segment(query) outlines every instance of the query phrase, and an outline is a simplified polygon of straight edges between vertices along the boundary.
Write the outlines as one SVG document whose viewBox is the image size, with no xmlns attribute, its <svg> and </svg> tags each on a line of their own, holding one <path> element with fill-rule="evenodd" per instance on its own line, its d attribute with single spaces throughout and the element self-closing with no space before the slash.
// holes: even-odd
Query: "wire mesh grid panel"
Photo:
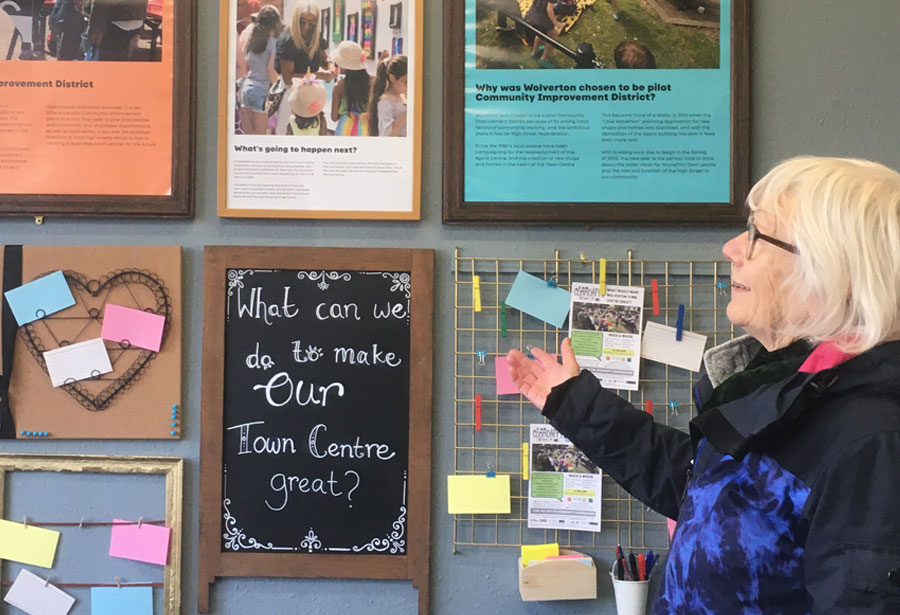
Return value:
<svg viewBox="0 0 900 615">
<path fill-rule="evenodd" d="M 455 305 L 454 373 L 455 377 L 454 474 L 475 475 L 490 472 L 511 477 L 511 512 L 507 515 L 453 515 L 453 551 L 464 546 L 517 547 L 524 544 L 556 542 L 562 547 L 585 549 L 613 549 L 617 544 L 632 549 L 666 550 L 668 546 L 666 519 L 639 502 L 604 474 L 602 483 L 600 532 L 534 529 L 527 528 L 528 481 L 523 478 L 523 443 L 529 442 L 529 424 L 546 422 L 538 409 L 520 395 L 497 395 L 495 361 L 513 348 L 538 348 L 554 354 L 568 332 L 567 323 L 562 330 L 503 304 L 520 270 L 569 289 L 574 282 L 597 284 L 604 269 L 606 285 L 644 286 L 644 318 L 674 327 L 679 305 L 685 305 L 684 329 L 707 336 L 707 348 L 733 338 L 736 332 L 725 314 L 731 265 L 725 261 L 635 260 L 629 250 L 625 259 L 562 258 L 558 249 L 550 258 L 495 258 L 463 256 L 458 248 L 454 255 Z M 696 373 L 641 359 L 639 391 L 616 391 L 639 409 L 648 409 L 647 401 L 652 401 L 655 421 L 686 431 L 696 411 L 691 392 Z M 653 315 L 651 284 L 655 279 L 660 313 Z M 481 410 L 476 417 L 476 397 Z"/>
</svg>

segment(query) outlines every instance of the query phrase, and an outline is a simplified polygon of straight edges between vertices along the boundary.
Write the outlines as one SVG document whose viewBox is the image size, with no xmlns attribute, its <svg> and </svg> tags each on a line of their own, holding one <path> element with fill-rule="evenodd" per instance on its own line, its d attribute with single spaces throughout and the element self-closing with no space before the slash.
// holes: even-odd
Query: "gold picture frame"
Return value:
<svg viewBox="0 0 900 615">
<path fill-rule="evenodd" d="M 5 489 L 7 472 L 64 472 L 102 474 L 141 474 L 165 476 L 166 486 L 165 521 L 167 527 L 171 528 L 168 563 L 164 571 L 164 615 L 179 615 L 181 603 L 182 516 L 184 459 L 172 457 L 33 454 L 0 454 L 0 519 L 4 516 Z M 0 584 L 3 579 L 0 570 Z"/>
</svg>

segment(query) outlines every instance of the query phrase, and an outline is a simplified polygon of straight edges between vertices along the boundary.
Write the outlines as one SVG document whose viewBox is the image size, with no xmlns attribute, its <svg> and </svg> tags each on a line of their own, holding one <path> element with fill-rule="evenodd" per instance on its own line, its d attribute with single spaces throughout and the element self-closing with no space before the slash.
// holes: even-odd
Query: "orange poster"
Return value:
<svg viewBox="0 0 900 615">
<path fill-rule="evenodd" d="M 173 192 L 174 0 L 0 0 L 0 80 L 0 191 L 8 195 L 97 195 L 168 196 Z"/>
</svg>

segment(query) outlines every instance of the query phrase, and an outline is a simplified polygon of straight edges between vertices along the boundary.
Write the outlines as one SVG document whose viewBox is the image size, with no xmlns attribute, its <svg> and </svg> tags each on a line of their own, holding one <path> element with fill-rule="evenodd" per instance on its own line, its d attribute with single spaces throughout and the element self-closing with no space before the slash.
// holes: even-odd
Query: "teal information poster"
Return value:
<svg viewBox="0 0 900 615">
<path fill-rule="evenodd" d="M 609 203 L 718 203 L 730 201 L 731 119 L 731 0 L 465 0 L 465 124 L 464 199 L 468 202 Z M 558 49 L 525 24 L 559 42 L 565 49 Z M 579 59 L 591 58 L 591 68 L 575 69 Z"/>
</svg>

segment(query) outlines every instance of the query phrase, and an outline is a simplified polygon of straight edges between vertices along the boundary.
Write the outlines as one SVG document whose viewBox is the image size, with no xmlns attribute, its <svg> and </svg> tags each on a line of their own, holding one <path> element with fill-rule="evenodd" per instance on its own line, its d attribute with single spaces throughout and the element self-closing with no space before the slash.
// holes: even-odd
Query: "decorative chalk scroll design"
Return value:
<svg viewBox="0 0 900 615">
<path fill-rule="evenodd" d="M 60 347 L 100 336 L 98 328 L 102 322 L 103 307 L 113 290 L 123 290 L 116 301 L 132 304 L 127 306 L 165 317 L 161 346 L 163 349 L 169 329 L 173 308 L 170 293 L 158 276 L 150 272 L 136 269 L 124 269 L 109 273 L 99 279 L 90 279 L 75 271 L 63 271 L 65 278 L 76 299 L 76 304 L 63 312 L 40 319 L 20 327 L 19 334 L 28 351 L 44 372 L 49 374 L 43 355 L 49 349 L 43 335 L 48 335 Z M 93 392 L 81 382 L 70 382 L 59 387 L 89 411 L 103 411 L 110 407 L 117 397 L 135 384 L 149 367 L 157 352 L 130 346 L 126 343 L 106 342 L 114 370 L 110 375 L 95 379 L 110 383 L 98 392 Z M 80 322 L 84 323 L 72 339 L 68 339 L 58 328 L 58 323 Z M 128 364 L 120 359 L 135 353 L 135 358 Z M 34 279 L 40 278 L 55 272 L 45 272 Z"/>
<path fill-rule="evenodd" d="M 336 280 L 347 281 L 351 281 L 351 276 L 348 272 L 328 271 L 300 271 L 297 275 L 298 280 L 303 280 L 307 279 L 314 282 L 318 281 L 317 287 L 323 291 L 327 290 L 331 285 L 325 280 L 338 281 Z"/>
<path fill-rule="evenodd" d="M 393 554 L 405 552 L 406 542 L 405 538 L 406 532 L 406 515 L 407 511 L 406 506 L 401 506 L 399 516 L 392 524 L 393 531 L 389 533 L 387 537 L 383 538 L 373 538 L 368 544 L 361 546 L 354 546 L 352 551 L 357 552 L 367 551 L 370 552 L 384 552 L 389 550 Z"/>
</svg>

